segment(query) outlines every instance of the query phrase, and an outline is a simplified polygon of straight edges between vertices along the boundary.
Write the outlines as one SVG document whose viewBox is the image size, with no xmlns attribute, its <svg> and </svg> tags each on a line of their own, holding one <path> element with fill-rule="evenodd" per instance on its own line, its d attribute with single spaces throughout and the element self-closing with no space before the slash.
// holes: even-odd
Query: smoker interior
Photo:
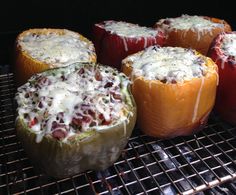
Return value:
<svg viewBox="0 0 236 195">
<path fill-rule="evenodd" d="M 119 159 L 114 164 L 114 165 L 103 171 L 88 171 L 71 177 L 58 180 L 48 177 L 37 171 L 32 165 L 29 160 L 16 136 L 16 132 L 14 127 L 15 115 L 15 107 L 14 96 L 16 89 L 14 82 L 14 76 L 11 72 L 0 76 L 0 194 L 88 194 L 113 194 L 111 195 L 133 194 L 234 194 L 236 190 L 236 127 L 230 125 L 220 120 L 216 115 L 212 114 L 207 125 L 204 130 L 195 135 L 186 137 L 182 137 L 166 140 L 162 140 L 143 135 L 138 128 L 135 128 L 133 134 Z"/>
<path fill-rule="evenodd" d="M 0 38 L 0 194 L 80 194 L 84 195 L 99 194 L 123 195 L 130 194 L 196 194 L 200 195 L 209 194 L 235 194 L 236 190 L 236 127 L 223 122 L 219 117 L 212 113 L 208 123 L 204 130 L 193 136 L 164 140 L 157 139 L 143 135 L 138 128 L 134 129 L 133 134 L 119 159 L 108 169 L 98 172 L 90 171 L 59 180 L 54 179 L 40 173 L 33 167 L 16 136 L 14 125 L 16 111 L 14 97 L 16 89 L 11 67 L 14 41 L 18 33 L 29 28 L 64 28 L 77 31 L 89 38 L 92 24 L 108 19 L 121 20 L 151 27 L 158 19 L 168 17 L 176 17 L 183 14 L 207 15 L 224 19 L 230 23 L 235 30 L 235 11 L 235 7 L 228 2 L 217 0 L 205 2 L 200 0 L 196 1 L 153 1 L 136 1 L 132 0 L 126 1 L 89 0 L 83 1 L 21 1 L 7 0 L 0 7 L 0 18 L 8 22 L 1 23 Z"/>
</svg>

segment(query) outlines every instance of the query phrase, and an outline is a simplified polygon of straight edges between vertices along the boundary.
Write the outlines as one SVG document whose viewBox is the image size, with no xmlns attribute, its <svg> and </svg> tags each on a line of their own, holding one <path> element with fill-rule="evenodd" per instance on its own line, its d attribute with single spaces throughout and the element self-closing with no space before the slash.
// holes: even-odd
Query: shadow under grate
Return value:
<svg viewBox="0 0 236 195">
<path fill-rule="evenodd" d="M 8 74 L 4 75 L 0 75 L 0 194 L 96 194 L 110 194 L 114 195 L 129 194 L 200 194 L 223 193 L 228 194 L 236 190 L 236 186 L 235 182 L 236 176 L 236 127 L 220 121 L 214 114 L 210 118 L 208 124 L 204 130 L 195 135 L 186 137 L 180 137 L 168 140 L 161 140 L 144 135 L 138 129 L 134 129 L 134 132 L 122 154 L 114 165 L 103 171 L 94 172 L 90 171 L 76 175 L 72 177 L 58 180 L 51 178 L 37 172 L 31 164 L 20 143 L 17 139 L 14 127 L 15 116 L 14 95 L 16 90 L 13 80 L 13 74 Z"/>
</svg>

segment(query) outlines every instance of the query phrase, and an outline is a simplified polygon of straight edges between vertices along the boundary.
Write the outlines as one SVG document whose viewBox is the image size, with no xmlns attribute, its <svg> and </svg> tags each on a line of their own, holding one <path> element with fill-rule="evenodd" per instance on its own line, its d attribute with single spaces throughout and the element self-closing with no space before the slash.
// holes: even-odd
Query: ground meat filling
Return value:
<svg viewBox="0 0 236 195">
<path fill-rule="evenodd" d="M 18 111 L 19 115 L 24 121 L 34 132 L 43 136 L 50 134 L 55 138 L 60 140 L 64 140 L 69 137 L 86 131 L 92 128 L 97 128 L 109 125 L 113 125 L 119 121 L 125 120 L 127 112 L 126 96 L 123 90 L 126 89 L 129 82 L 123 74 L 109 67 L 93 66 L 87 66 L 85 65 L 80 67 L 71 67 L 68 69 L 57 70 L 49 74 L 43 73 L 35 76 L 26 84 L 19 88 L 16 97 L 18 105 Z"/>
<path fill-rule="evenodd" d="M 199 78 L 203 77 L 206 73 L 207 68 L 204 57 L 200 55 L 196 55 L 195 51 L 191 49 L 187 49 L 178 47 L 163 47 L 151 46 L 142 52 L 132 55 L 125 59 L 122 63 L 131 63 L 133 68 L 133 75 L 138 76 L 142 76 L 148 80 L 158 80 L 164 83 L 182 83 L 186 81 L 190 80 L 194 78 Z"/>
</svg>

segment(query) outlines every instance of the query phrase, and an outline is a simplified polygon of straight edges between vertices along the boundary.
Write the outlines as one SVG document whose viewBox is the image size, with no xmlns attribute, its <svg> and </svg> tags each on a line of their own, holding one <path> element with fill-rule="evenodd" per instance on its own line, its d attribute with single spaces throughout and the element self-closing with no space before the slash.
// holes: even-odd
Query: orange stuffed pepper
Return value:
<svg viewBox="0 0 236 195">
<path fill-rule="evenodd" d="M 216 18 L 205 16 L 195 16 L 184 15 L 174 18 L 160 19 L 155 25 L 156 28 L 160 28 L 164 30 L 167 36 L 166 45 L 169 46 L 175 46 L 187 48 L 192 48 L 198 51 L 204 55 L 206 55 L 208 51 L 210 45 L 212 41 L 217 34 L 221 32 L 227 32 L 231 31 L 231 26 L 224 20 Z"/>
<path fill-rule="evenodd" d="M 136 101 L 138 110 L 138 123 L 140 127 L 145 134 L 161 138 L 170 138 L 178 136 L 183 136 L 190 135 L 202 129 L 207 122 L 209 114 L 211 112 L 215 102 L 216 90 L 218 79 L 218 70 L 216 65 L 211 59 L 204 56 L 194 50 L 177 47 L 162 47 L 152 46 L 145 50 L 129 56 L 122 61 L 122 71 L 132 79 L 132 92 Z"/>
</svg>

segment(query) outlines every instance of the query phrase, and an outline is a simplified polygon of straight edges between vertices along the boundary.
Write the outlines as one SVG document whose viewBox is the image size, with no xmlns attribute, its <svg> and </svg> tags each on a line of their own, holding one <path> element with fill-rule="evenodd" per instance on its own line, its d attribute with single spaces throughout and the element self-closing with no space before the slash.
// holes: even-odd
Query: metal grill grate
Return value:
<svg viewBox="0 0 236 195">
<path fill-rule="evenodd" d="M 90 171 L 67 178 L 59 180 L 55 180 L 37 172 L 31 164 L 20 143 L 17 139 L 14 127 L 15 115 L 15 109 L 13 100 L 15 92 L 13 78 L 13 74 L 0 75 L 0 194 L 88 194 L 115 194 L 113 195 L 125 194 L 211 194 L 215 192 L 221 194 L 230 194 L 236 191 L 236 127 L 230 125 L 222 122 L 214 114 L 210 117 L 209 122 L 205 129 L 196 135 L 187 137 L 180 137 L 169 140 L 161 140 L 146 136 L 141 133 L 136 128 L 127 146 L 120 157 L 114 165 L 103 171 L 98 172 Z"/>
</svg>

